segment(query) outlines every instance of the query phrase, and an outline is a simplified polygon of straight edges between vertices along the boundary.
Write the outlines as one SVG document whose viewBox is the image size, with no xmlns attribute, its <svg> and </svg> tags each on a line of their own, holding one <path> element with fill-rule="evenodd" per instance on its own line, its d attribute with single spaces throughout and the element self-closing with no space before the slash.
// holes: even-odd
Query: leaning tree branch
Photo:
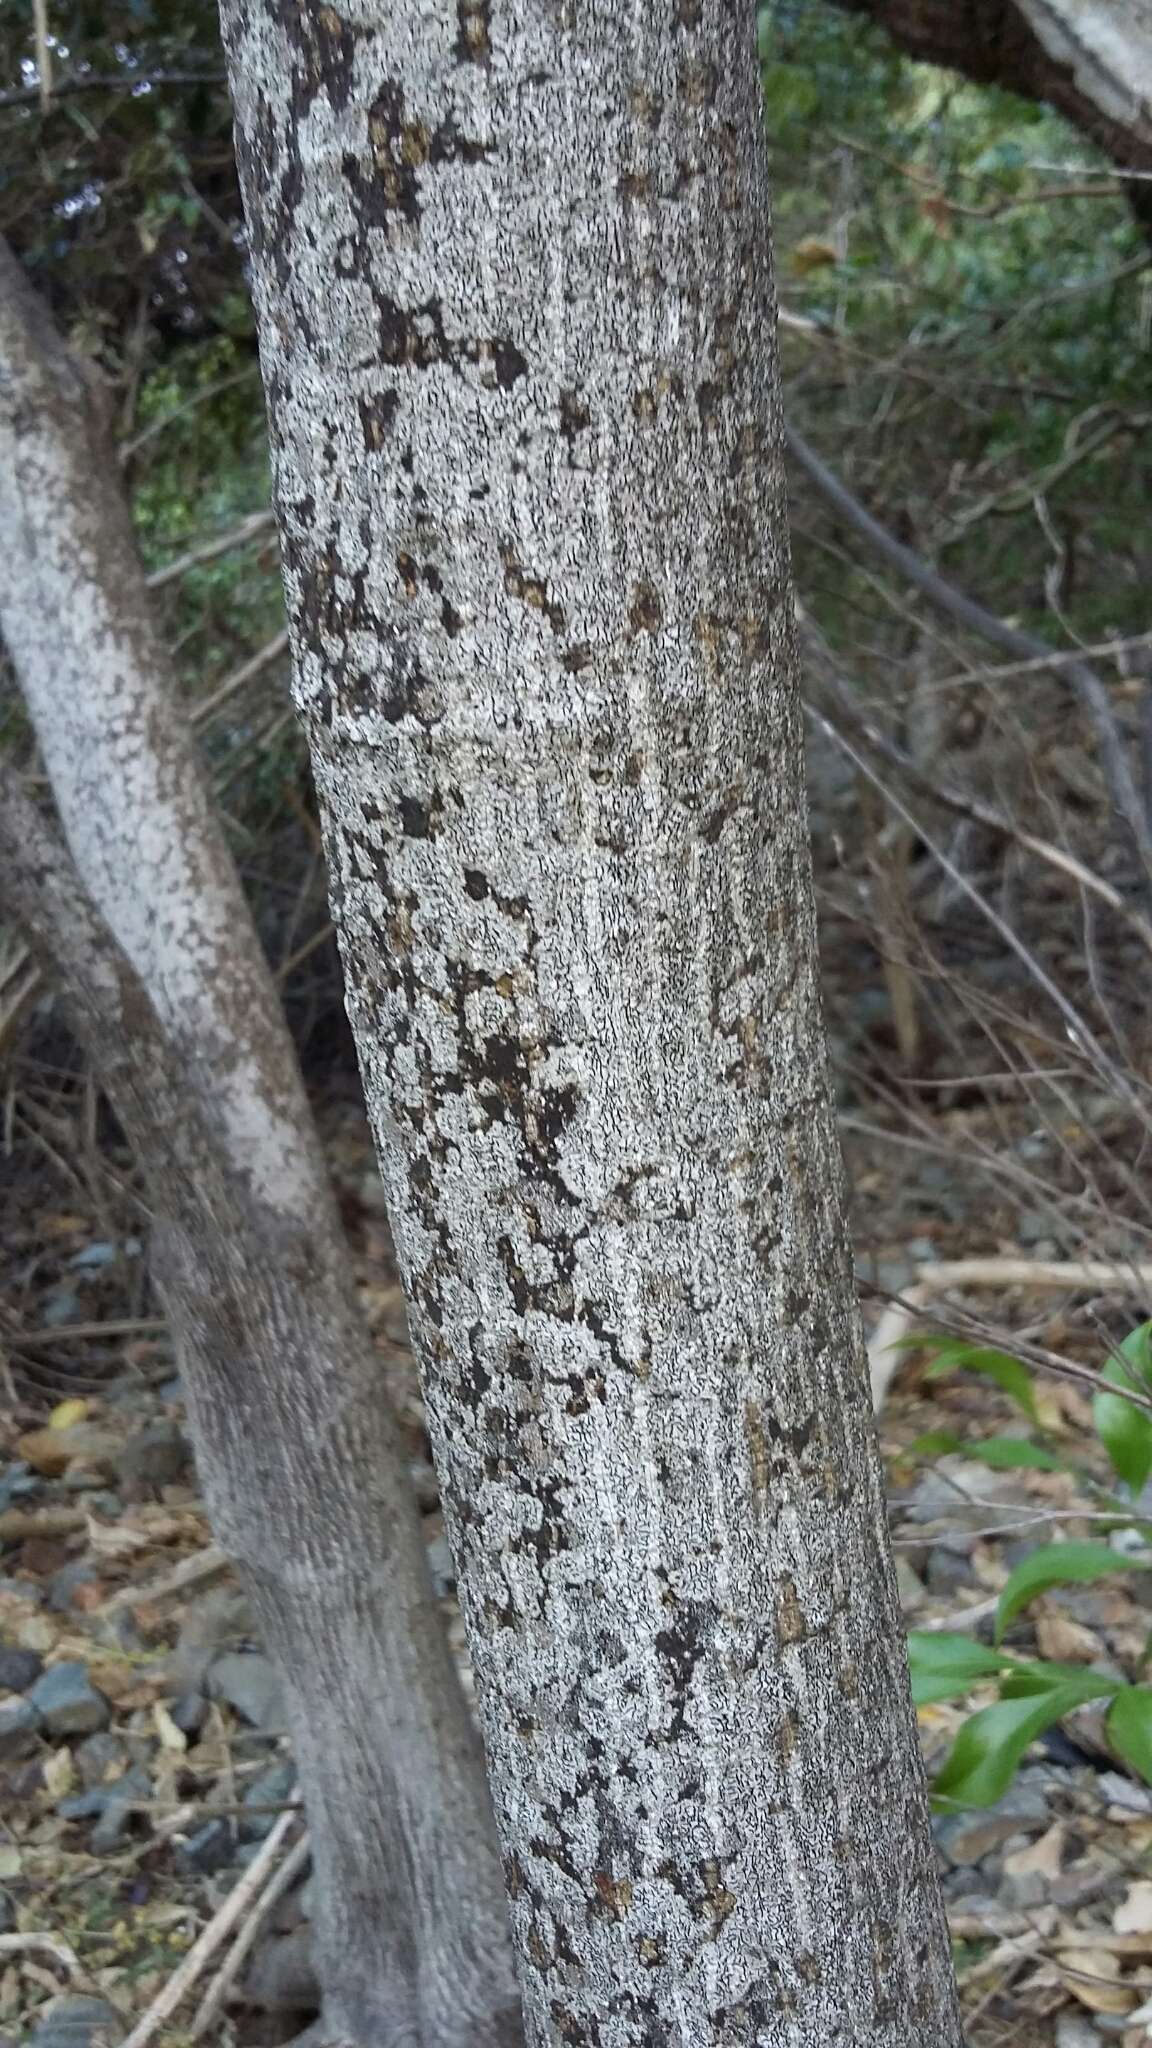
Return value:
<svg viewBox="0 0 1152 2048">
<path fill-rule="evenodd" d="M 852 530 L 938 608 L 958 624 L 1011 655 L 1042 659 L 1052 653 L 1041 638 L 1011 625 L 952 584 L 873 516 L 793 428 L 785 427 L 786 446 L 807 478 Z M 1105 684 L 1093 668 L 1082 659 L 1062 662 L 1060 670 L 1075 690 L 1093 726 L 1112 802 L 1130 830 L 1148 880 L 1152 884 L 1152 835 L 1148 815 L 1128 761 Z"/>
<path fill-rule="evenodd" d="M 960 789 L 925 771 L 910 755 L 866 716 L 815 627 L 802 614 L 798 620 L 803 653 L 818 669 L 837 713 L 853 734 L 919 794 L 972 823 L 982 826 L 1013 842 L 1096 897 L 1125 921 L 1147 950 L 1152 952 L 1152 923 L 1138 910 L 1133 908 L 1111 883 L 1071 852 L 1025 828 L 1003 812 L 972 793 Z M 835 720 L 809 707 L 810 715 L 819 718 L 832 734 L 836 732 Z"/>
<path fill-rule="evenodd" d="M 115 74 L 77 74 L 60 78 L 53 75 L 51 83 L 51 104 L 66 96 L 82 92 L 97 91 L 136 93 L 143 88 L 177 87 L 194 88 L 200 85 L 223 85 L 224 73 L 218 70 L 184 72 L 158 70 L 138 73 L 127 72 Z M 27 87 L 10 88 L 0 91 L 0 110 L 42 102 L 42 86 L 38 83 Z"/>
</svg>

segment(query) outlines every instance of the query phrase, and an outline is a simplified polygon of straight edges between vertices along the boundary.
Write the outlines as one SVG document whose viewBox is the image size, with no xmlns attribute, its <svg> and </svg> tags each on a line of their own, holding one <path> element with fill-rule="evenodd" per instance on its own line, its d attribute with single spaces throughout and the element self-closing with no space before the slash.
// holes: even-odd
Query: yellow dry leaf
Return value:
<svg viewBox="0 0 1152 2048">
<path fill-rule="evenodd" d="M 1120 1958 L 1108 1950 L 1086 1947 L 1066 1949 L 1057 1960 L 1061 1978 L 1069 1992 L 1089 2010 L 1123 2016 L 1131 2011 L 1139 1996 L 1136 1988 L 1123 1980 Z"/>
<path fill-rule="evenodd" d="M 72 1752 L 66 1747 L 62 1746 L 49 1753 L 42 1766 L 43 1784 L 51 1800 L 55 1802 L 65 1797 L 72 1789 L 75 1779 L 75 1768 Z"/>
<path fill-rule="evenodd" d="M 184 1752 L 187 1748 L 187 1737 L 175 1724 L 167 1706 L 163 1701 L 158 1700 L 154 1703 L 152 1711 L 154 1724 L 162 1747 L 166 1750 L 176 1752 Z"/>
<path fill-rule="evenodd" d="M 819 237 L 811 236 L 802 239 L 793 246 L 790 252 L 790 259 L 793 269 L 805 276 L 821 268 L 835 266 L 838 261 L 838 252 L 832 243 Z"/>
<path fill-rule="evenodd" d="M 22 1858 L 19 1850 L 14 1844 L 0 1842 L 0 1880 L 7 1880 L 19 1877 L 22 1870 Z"/>
<path fill-rule="evenodd" d="M 78 1397 L 72 1397 L 57 1404 L 50 1413 L 48 1420 L 48 1427 L 55 1430 L 67 1429 L 88 1419 L 90 1412 L 90 1403 L 85 1399 Z"/>
<path fill-rule="evenodd" d="M 1045 1432 L 1066 1439 L 1071 1434 L 1062 1400 L 1047 1388 L 1036 1388 L 1034 1392 L 1035 1411 L 1038 1423 Z"/>
</svg>

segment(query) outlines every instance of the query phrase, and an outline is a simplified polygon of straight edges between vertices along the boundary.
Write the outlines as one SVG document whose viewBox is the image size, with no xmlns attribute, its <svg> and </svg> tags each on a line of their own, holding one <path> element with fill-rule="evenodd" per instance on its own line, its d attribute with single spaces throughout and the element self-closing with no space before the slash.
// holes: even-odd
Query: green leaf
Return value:
<svg viewBox="0 0 1152 2048">
<path fill-rule="evenodd" d="M 960 1454 L 964 1448 L 962 1440 L 953 1432 L 945 1430 L 934 1430 L 919 1436 L 908 1447 L 907 1455 L 915 1457 L 929 1457 L 947 1454 Z"/>
<path fill-rule="evenodd" d="M 1128 1686 L 1118 1691 L 1109 1710 L 1105 1725 L 1108 1740 L 1119 1756 L 1147 1783 L 1152 1785 L 1152 1691 L 1145 1687 Z"/>
<path fill-rule="evenodd" d="M 908 1654 L 914 1702 L 918 1707 L 964 1695 L 981 1681 L 997 1674 L 1016 1661 L 1004 1653 L 977 1643 L 963 1634 L 929 1631 L 912 1631 L 908 1637 Z"/>
<path fill-rule="evenodd" d="M 1024 1697 L 1009 1699 L 975 1713 L 961 1728 L 951 1751 L 934 1782 L 935 1798 L 954 1806 L 990 1807 L 1006 1794 L 1024 1753 L 1033 1741 L 1071 1709 L 1099 1696 L 1100 1680 L 1096 1674 L 1085 1674 L 1080 1678 Z"/>
<path fill-rule="evenodd" d="M 1134 1491 L 1140 1492 L 1152 1472 L 1152 1416 L 1119 1394 L 1101 1393 L 1094 1396 L 1093 1411 L 1096 1430 L 1119 1477 Z M 1102 1378 L 1109 1383 L 1144 1393 L 1152 1392 L 1152 1323 L 1144 1323 L 1129 1334 L 1103 1368 Z"/>
<path fill-rule="evenodd" d="M 1000 1595 L 997 1614 L 996 1639 L 1000 1640 L 1009 1623 L 1036 1596 L 1054 1586 L 1100 1579 L 1143 1565 L 1144 1561 L 1113 1550 L 1105 1543 L 1089 1541 L 1045 1543 L 1029 1554 L 1011 1574 Z"/>
<path fill-rule="evenodd" d="M 1094 1688 L 1089 1697 L 1103 1697 L 1121 1688 L 1124 1681 L 1077 1666 L 1046 1660 L 1014 1662 L 1001 1678 L 1001 1697 L 1006 1699 L 1037 1695 L 1070 1684 L 1083 1684 L 1087 1679 Z"/>
<path fill-rule="evenodd" d="M 984 1464 L 993 1469 L 1024 1468 L 1057 1471 L 1066 1469 L 1064 1462 L 1049 1451 L 1024 1439 L 1005 1436 L 965 1440 L 948 1430 L 934 1430 L 921 1435 L 909 1445 L 906 1455 L 923 1458 L 947 1455 L 959 1455 Z"/>
<path fill-rule="evenodd" d="M 1020 1361 L 1000 1351 L 950 1342 L 939 1349 L 925 1376 L 932 1379 L 954 1369 L 974 1371 L 992 1379 L 1023 1411 L 1033 1422 L 1038 1421 L 1030 1371 Z"/>
<path fill-rule="evenodd" d="M 959 1446 L 963 1454 L 994 1469 L 1028 1468 L 1049 1471 L 1061 1471 L 1066 1469 L 1063 1461 L 1051 1452 L 1026 1440 L 1004 1436 L 996 1436 L 982 1440 L 972 1440 Z"/>
</svg>

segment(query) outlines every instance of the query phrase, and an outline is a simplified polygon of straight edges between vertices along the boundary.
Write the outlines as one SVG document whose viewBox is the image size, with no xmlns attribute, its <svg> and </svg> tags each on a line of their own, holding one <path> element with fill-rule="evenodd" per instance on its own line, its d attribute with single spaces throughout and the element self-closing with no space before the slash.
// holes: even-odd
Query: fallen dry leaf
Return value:
<svg viewBox="0 0 1152 2048">
<path fill-rule="evenodd" d="M 1059 1662 L 1090 1663 L 1102 1655 L 1102 1646 L 1096 1635 L 1085 1626 L 1059 1613 L 1050 1612 L 1037 1615 L 1035 1625 L 1037 1647 L 1042 1657 Z"/>
<path fill-rule="evenodd" d="M 88 1422 L 77 1421 L 66 1427 L 48 1427 L 26 1433 L 17 1440 L 16 1449 L 18 1455 L 44 1478 L 61 1477 L 73 1461 L 80 1461 L 111 1476 L 119 1446 L 117 1439 L 106 1430 Z"/>
<path fill-rule="evenodd" d="M 75 1766 L 71 1751 L 64 1745 L 48 1753 L 42 1767 L 42 1775 L 44 1786 L 50 1798 L 54 1802 L 64 1798 L 72 1789 L 75 1779 Z"/>
<path fill-rule="evenodd" d="M 167 1706 L 162 1700 L 156 1700 L 152 1710 L 154 1724 L 162 1747 L 169 1751 L 183 1753 L 187 1748 L 187 1737 L 175 1724 Z"/>
<path fill-rule="evenodd" d="M 85 1399 L 78 1397 L 62 1400 L 53 1408 L 48 1419 L 48 1428 L 58 1430 L 67 1429 L 88 1419 L 91 1411 L 90 1403 Z"/>
<path fill-rule="evenodd" d="M 1152 1933 L 1152 1881 L 1142 1880 L 1132 1884 L 1127 1891 L 1124 1898 L 1117 1906 L 1113 1915 L 1113 1930 L 1119 1934 Z"/>
<path fill-rule="evenodd" d="M 1134 2007 L 1140 1998 L 1136 1987 L 1123 1981 L 1120 1957 L 1101 1946 L 1065 1949 L 1057 1960 L 1060 1976 L 1068 1991 L 1090 2011 L 1126 2016 Z"/>
<path fill-rule="evenodd" d="M 1061 1822 L 1055 1822 L 1034 1843 L 1004 1858 L 1005 1873 L 1014 1876 L 1038 1874 L 1048 1879 L 1055 1879 L 1061 1874 L 1067 1830 Z"/>
</svg>

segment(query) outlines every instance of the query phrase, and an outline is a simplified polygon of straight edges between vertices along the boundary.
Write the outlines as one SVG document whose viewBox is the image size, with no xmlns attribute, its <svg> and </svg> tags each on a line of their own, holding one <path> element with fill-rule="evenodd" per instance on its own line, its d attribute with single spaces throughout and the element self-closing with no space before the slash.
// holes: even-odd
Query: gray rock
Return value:
<svg viewBox="0 0 1152 2048">
<path fill-rule="evenodd" d="M 7 1576 L 0 1576 L 0 1594 L 17 1598 L 38 1607 L 44 1605 L 44 1596 L 42 1588 L 32 1580 Z"/>
<path fill-rule="evenodd" d="M 191 1469 L 191 1450 L 187 1437 L 175 1422 L 166 1421 L 156 1423 L 134 1435 L 124 1447 L 117 1460 L 117 1470 L 123 1491 L 129 1499 L 158 1494 L 164 1486 L 176 1484 L 185 1478 Z"/>
<path fill-rule="evenodd" d="M 237 1834 L 234 1824 L 228 1819 L 217 1817 L 208 1822 L 176 1847 L 176 1861 L 185 1872 L 209 1873 L 227 1866 L 235 1860 L 237 1851 Z"/>
<path fill-rule="evenodd" d="M 208 1691 L 211 1696 L 223 1700 L 252 1725 L 268 1736 L 286 1733 L 286 1720 L 281 1682 L 270 1661 L 259 1652 L 228 1652 L 215 1659 L 208 1673 Z"/>
<path fill-rule="evenodd" d="M 57 1802 L 56 1811 L 61 1818 L 69 1822 L 97 1819 L 103 1814 L 113 1787 L 96 1783 L 86 1790 L 66 1795 Z"/>
<path fill-rule="evenodd" d="M 934 1595 L 946 1596 L 958 1591 L 968 1589 L 976 1583 L 970 1560 L 963 1550 L 946 1543 L 935 1545 L 929 1553 L 925 1575 L 928 1588 Z"/>
<path fill-rule="evenodd" d="M 250 2003 L 270 2010 L 307 2011 L 319 2005 L 319 1988 L 311 1960 L 312 1944 L 310 1927 L 304 1924 L 292 1933 L 263 1940 L 256 1949 L 244 1988 L 245 1995 Z"/>
<path fill-rule="evenodd" d="M 43 1480 L 23 1462 L 16 1462 L 7 1468 L 0 1478 L 0 1512 L 36 1495 L 43 1489 Z"/>
<path fill-rule="evenodd" d="M 77 1745 L 73 1753 L 82 1784 L 87 1787 L 99 1786 L 107 1781 L 110 1772 L 123 1769 L 128 1761 L 128 1753 L 124 1743 L 117 1735 L 103 1730 L 92 1734 Z"/>
<path fill-rule="evenodd" d="M 242 1799 L 245 1808 L 258 1809 L 240 1821 L 241 1839 L 257 1843 L 270 1832 L 279 1816 L 274 1809 L 292 1800 L 296 1779 L 295 1768 L 288 1759 L 275 1761 L 252 1780 Z"/>
<path fill-rule="evenodd" d="M 111 1717 L 109 1701 L 92 1684 L 85 1666 L 79 1662 L 63 1662 L 45 1671 L 28 1694 L 29 1701 L 42 1717 L 48 1734 L 59 1737 L 88 1734 L 106 1727 Z"/>
<path fill-rule="evenodd" d="M 43 1669 L 43 1659 L 33 1650 L 13 1646 L 0 1648 L 0 1692 L 23 1693 L 35 1682 Z"/>
<path fill-rule="evenodd" d="M 106 1488 L 101 1488 L 90 1493 L 86 1503 L 86 1510 L 104 1520 L 117 1521 L 123 1512 L 123 1502 L 119 1494 Z"/>
<path fill-rule="evenodd" d="M 208 1670 L 223 1651 L 253 1638 L 255 1626 L 247 1600 L 237 1588 L 220 1587 L 192 1602 L 184 1615 L 176 1646 L 166 1660 L 165 1669 L 168 1682 L 176 1694 L 203 1690 Z"/>
<path fill-rule="evenodd" d="M 937 1816 L 932 1826 L 938 1846 L 949 1863 L 954 1866 L 973 1866 L 982 1863 L 1014 1835 L 1039 1833 L 1048 1826 L 1051 1816 L 1049 1801 L 1038 1789 L 1016 1784 L 995 1809 Z"/>
<path fill-rule="evenodd" d="M 99 1575 L 96 1565 L 83 1559 L 75 1559 L 62 1567 L 52 1575 L 47 1587 L 48 1606 L 55 1612 L 66 1613 L 72 1610 L 76 1592 L 81 1586 L 95 1583 Z"/>
<path fill-rule="evenodd" d="M 976 1874 L 971 1866 L 957 1866 L 943 1871 L 941 1877 L 941 1888 L 945 1898 L 950 1904 L 964 1902 L 963 1909 L 968 1911 L 968 1903 L 971 1897 L 971 1888 Z M 981 1860 L 978 1873 L 980 1882 L 998 1887 L 1000 1882 L 1001 1858 L 994 1854 L 990 1854 Z"/>
<path fill-rule="evenodd" d="M 26 2048 L 118 2048 L 125 2035 L 125 2024 L 115 2009 L 102 1998 L 70 1995 L 53 1999 L 40 2015 L 39 2023 L 29 2038 Z"/>
<path fill-rule="evenodd" d="M 184 1694 L 175 1702 L 171 1710 L 171 1718 L 178 1729 L 186 1735 L 196 1735 L 203 1726 L 208 1710 L 208 1701 L 202 1694 L 192 1691 Z"/>
<path fill-rule="evenodd" d="M 4 1890 L 0 1890 L 0 1933 L 6 1933 L 13 1932 L 16 1928 L 17 1915 L 15 1902 L 10 1893 Z"/>
<path fill-rule="evenodd" d="M 107 1476 L 104 1472 L 78 1464 L 65 1471 L 60 1482 L 67 1491 L 94 1493 L 105 1490 Z"/>
<path fill-rule="evenodd" d="M 1051 1881 L 1039 1871 L 1019 1873 L 1004 1872 L 997 1890 L 1001 1905 L 1021 1910 L 1029 1910 L 1047 1903 L 1051 1895 Z"/>
<path fill-rule="evenodd" d="M 0 1760 L 17 1760 L 31 1754 L 35 1748 L 42 1725 L 40 1714 L 26 1697 L 0 1703 Z"/>
<path fill-rule="evenodd" d="M 135 1803 L 152 1799 L 152 1788 L 148 1772 L 135 1765 L 119 1779 L 104 1788 L 97 1788 L 103 1795 L 101 1812 L 89 1838 L 89 1848 L 94 1855 L 108 1855 L 120 1845 L 130 1831 Z"/>
</svg>

